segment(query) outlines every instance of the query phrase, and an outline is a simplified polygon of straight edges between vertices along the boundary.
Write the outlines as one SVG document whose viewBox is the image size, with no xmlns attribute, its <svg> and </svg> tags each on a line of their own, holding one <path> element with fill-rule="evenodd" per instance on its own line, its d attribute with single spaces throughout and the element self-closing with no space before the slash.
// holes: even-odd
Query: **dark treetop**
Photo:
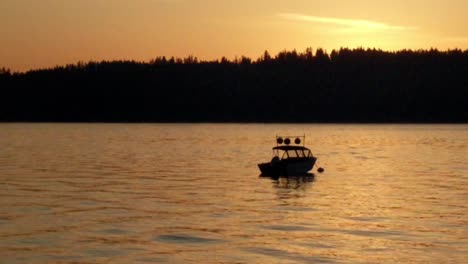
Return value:
<svg viewBox="0 0 468 264">
<path fill-rule="evenodd" d="M 7 69 L 0 70 L 0 121 L 69 121 L 114 122 L 468 122 L 468 51 L 456 50 L 441 51 L 428 50 L 388 52 L 374 49 L 341 49 L 328 54 L 319 48 L 315 53 L 309 48 L 303 52 L 284 51 L 272 57 L 267 52 L 255 61 L 246 57 L 230 61 L 225 58 L 217 61 L 199 61 L 194 56 L 182 59 L 159 57 L 148 63 L 131 61 L 92 62 L 13 74 Z"/>
</svg>

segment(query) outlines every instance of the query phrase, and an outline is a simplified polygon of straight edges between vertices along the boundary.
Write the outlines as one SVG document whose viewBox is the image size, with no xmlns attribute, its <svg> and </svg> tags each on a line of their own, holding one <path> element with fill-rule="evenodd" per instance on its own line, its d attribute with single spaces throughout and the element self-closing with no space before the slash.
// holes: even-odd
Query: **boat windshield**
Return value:
<svg viewBox="0 0 468 264">
<path fill-rule="evenodd" d="M 288 150 L 283 152 L 282 159 L 294 158 L 298 158 L 311 157 L 312 155 L 310 150 L 303 150 L 299 149 L 297 150 L 291 149 L 293 150 Z"/>
</svg>

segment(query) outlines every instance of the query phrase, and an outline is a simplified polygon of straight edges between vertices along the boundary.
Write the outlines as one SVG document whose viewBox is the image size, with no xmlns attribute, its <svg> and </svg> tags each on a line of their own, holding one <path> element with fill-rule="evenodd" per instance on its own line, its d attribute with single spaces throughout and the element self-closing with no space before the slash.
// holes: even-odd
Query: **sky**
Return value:
<svg viewBox="0 0 468 264">
<path fill-rule="evenodd" d="M 84 61 L 119 60 L 129 60 L 148 61 L 158 56 L 181 57 L 192 55 L 205 60 L 219 59 L 224 56 L 231 59 L 245 55 L 256 59 L 267 49 L 272 55 L 283 50 L 293 50 L 302 51 L 309 47 L 313 49 L 322 48 L 328 51 L 342 47 L 354 48 L 359 47 L 388 50 L 437 48 L 442 50 L 455 48 L 468 49 L 468 0 L 257 0 L 0 0 L 0 66 L 16 71 L 51 67 Z"/>
</svg>

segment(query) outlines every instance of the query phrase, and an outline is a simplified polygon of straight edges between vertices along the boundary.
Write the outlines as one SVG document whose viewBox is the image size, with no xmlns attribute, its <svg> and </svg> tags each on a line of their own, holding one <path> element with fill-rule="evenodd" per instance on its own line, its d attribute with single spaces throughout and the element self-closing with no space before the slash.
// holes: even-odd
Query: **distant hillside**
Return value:
<svg viewBox="0 0 468 264">
<path fill-rule="evenodd" d="M 159 57 L 148 63 L 131 61 L 91 62 L 14 74 L 4 69 L 0 71 L 1 102 L 0 107 L 0 121 L 58 121 L 135 122 L 468 122 L 468 50 L 428 50 L 388 52 L 374 49 L 341 49 L 328 54 L 319 48 L 315 52 L 308 48 L 305 52 L 285 51 L 273 56 L 266 52 L 256 61 L 244 56 L 231 62 L 225 58 L 217 61 L 200 61 L 193 56 L 182 59 Z"/>
</svg>

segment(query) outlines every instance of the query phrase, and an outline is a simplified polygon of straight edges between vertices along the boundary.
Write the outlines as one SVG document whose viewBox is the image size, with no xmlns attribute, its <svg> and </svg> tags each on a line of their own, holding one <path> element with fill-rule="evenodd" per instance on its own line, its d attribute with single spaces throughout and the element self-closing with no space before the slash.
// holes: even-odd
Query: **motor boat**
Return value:
<svg viewBox="0 0 468 264">
<path fill-rule="evenodd" d="M 290 137 L 276 136 L 276 146 L 272 148 L 273 152 L 273 157 L 270 162 L 257 164 L 263 176 L 288 176 L 305 175 L 312 169 L 316 162 L 317 158 L 313 156 L 311 150 L 305 146 L 305 135 L 303 136 L 296 136 Z M 295 138 L 292 143 L 291 138 Z"/>
</svg>

